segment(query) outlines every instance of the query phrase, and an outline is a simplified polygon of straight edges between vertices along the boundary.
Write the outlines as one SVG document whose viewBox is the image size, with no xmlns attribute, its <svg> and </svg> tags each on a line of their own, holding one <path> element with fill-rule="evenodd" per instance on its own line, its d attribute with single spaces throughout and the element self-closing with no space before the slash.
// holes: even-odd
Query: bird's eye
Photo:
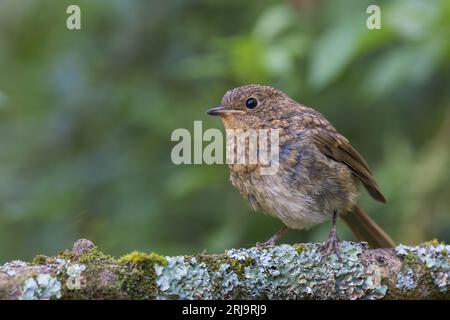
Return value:
<svg viewBox="0 0 450 320">
<path fill-rule="evenodd" d="M 245 103 L 246 107 L 250 109 L 254 109 L 258 104 L 258 102 L 255 98 L 251 97 L 253 98 L 248 98 Z"/>
</svg>

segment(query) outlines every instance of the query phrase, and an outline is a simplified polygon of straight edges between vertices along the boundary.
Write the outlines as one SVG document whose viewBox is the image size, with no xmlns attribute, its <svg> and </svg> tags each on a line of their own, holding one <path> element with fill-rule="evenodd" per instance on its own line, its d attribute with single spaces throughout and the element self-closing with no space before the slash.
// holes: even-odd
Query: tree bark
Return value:
<svg viewBox="0 0 450 320">
<path fill-rule="evenodd" d="M 81 239 L 76 242 L 72 250 L 66 250 L 54 257 L 36 256 L 31 263 L 12 261 L 0 267 L 0 299 L 434 299 L 449 299 L 450 275 L 449 246 L 434 241 L 416 246 L 398 246 L 394 249 L 370 249 L 363 243 L 340 242 L 341 260 L 333 254 L 327 256 L 321 248 L 322 244 L 281 245 L 273 247 L 228 250 L 223 254 L 208 254 L 204 253 L 188 256 L 163 257 L 154 253 L 149 254 L 134 252 L 117 259 L 102 253 L 88 240 Z"/>
</svg>

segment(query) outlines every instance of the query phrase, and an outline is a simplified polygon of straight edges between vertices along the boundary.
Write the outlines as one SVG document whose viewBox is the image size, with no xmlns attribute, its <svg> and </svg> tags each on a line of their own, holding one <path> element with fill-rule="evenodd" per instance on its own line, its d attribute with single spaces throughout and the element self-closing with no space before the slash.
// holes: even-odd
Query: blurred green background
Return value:
<svg viewBox="0 0 450 320">
<path fill-rule="evenodd" d="M 193 120 L 202 120 L 204 129 L 212 127 L 222 128 L 220 121 L 205 114 L 207 108 L 218 104 L 224 92 L 233 87 L 250 83 L 272 84 L 293 98 L 322 112 L 356 146 L 369 162 L 388 200 L 386 205 L 375 203 L 363 190 L 361 204 L 397 242 L 411 244 L 435 238 L 450 243 L 450 1 L 376 1 L 381 6 L 382 30 L 366 29 L 366 7 L 374 1 L 315 1 L 311 0 L 271 1 L 179 1 L 146 1 L 96 0 L 76 1 L 0 0 L 0 263 L 13 259 L 29 259 L 38 253 L 53 254 L 72 245 L 77 238 L 89 238 L 105 252 L 118 256 L 132 250 L 155 251 L 165 254 L 186 254 L 200 251 L 221 252 L 226 248 L 252 245 L 271 236 L 281 224 L 275 219 L 259 214 L 252 214 L 246 202 L 230 184 L 227 165 L 173 165 L 169 154 L 176 143 L 170 141 L 171 132 L 177 128 L 193 129 Z M 328 236 L 329 223 L 304 232 L 291 230 L 284 242 L 324 241 Z M 81 6 L 82 31 L 69 31 L 66 27 L 66 7 L 73 2 Z M 342 239 L 353 239 L 346 227 L 340 224 L 338 231 Z"/>
</svg>

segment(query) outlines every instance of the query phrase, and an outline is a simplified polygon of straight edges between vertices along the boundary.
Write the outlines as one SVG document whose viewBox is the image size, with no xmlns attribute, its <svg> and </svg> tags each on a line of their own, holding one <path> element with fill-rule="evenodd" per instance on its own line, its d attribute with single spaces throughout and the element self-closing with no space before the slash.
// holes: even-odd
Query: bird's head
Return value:
<svg viewBox="0 0 450 320">
<path fill-rule="evenodd" d="M 235 88 L 225 93 L 219 106 L 208 110 L 208 115 L 221 116 L 225 127 L 226 128 L 236 129 L 240 128 L 244 129 L 259 128 L 268 124 L 275 119 L 280 119 L 284 106 L 295 104 L 290 98 L 280 91 L 270 86 L 256 85 L 248 85 Z"/>
</svg>

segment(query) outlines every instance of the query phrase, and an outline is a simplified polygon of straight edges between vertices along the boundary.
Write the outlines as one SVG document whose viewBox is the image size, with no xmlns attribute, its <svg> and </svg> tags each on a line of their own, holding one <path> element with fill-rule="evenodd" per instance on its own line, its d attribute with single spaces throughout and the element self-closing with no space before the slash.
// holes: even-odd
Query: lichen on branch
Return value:
<svg viewBox="0 0 450 320">
<path fill-rule="evenodd" d="M 143 253 L 135 251 L 118 259 L 103 253 L 89 240 L 81 239 L 76 242 L 72 250 L 66 250 L 54 257 L 36 256 L 32 263 L 12 261 L 0 267 L 0 299 L 289 299 L 410 299 L 433 298 L 450 299 L 450 275 L 449 246 L 434 241 L 416 246 L 398 246 L 394 249 L 370 249 L 363 243 L 341 242 L 341 259 L 334 255 L 324 254 L 320 244 L 315 243 L 244 249 L 231 249 L 222 254 L 204 254 L 166 257 L 153 253 Z"/>
</svg>

